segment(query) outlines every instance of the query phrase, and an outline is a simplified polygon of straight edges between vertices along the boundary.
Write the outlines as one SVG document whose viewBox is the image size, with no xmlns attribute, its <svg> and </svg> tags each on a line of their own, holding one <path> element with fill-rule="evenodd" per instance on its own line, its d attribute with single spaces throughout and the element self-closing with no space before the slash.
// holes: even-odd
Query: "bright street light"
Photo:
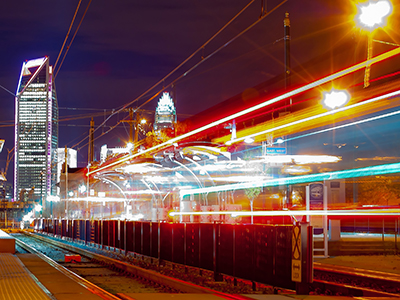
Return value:
<svg viewBox="0 0 400 300">
<path fill-rule="evenodd" d="M 330 109 L 335 109 L 344 106 L 349 101 L 350 97 L 349 93 L 347 91 L 343 90 L 337 90 L 333 89 L 328 92 L 324 92 L 323 95 L 323 102 L 324 106 Z"/>
<path fill-rule="evenodd" d="M 384 26 L 388 16 L 389 16 L 392 11 L 392 6 L 390 0 L 381 0 L 377 1 L 368 1 L 368 4 L 364 5 L 360 4 L 358 10 L 357 19 L 359 22 L 359 26 L 368 30 L 368 37 L 367 60 L 370 60 L 372 57 L 372 33 L 374 29 Z M 365 69 L 364 80 L 364 89 L 370 85 L 369 81 L 371 64 L 368 64 Z"/>
<path fill-rule="evenodd" d="M 380 1 L 373 2 L 369 1 L 368 4 L 359 6 L 359 14 L 357 18 L 362 26 L 366 27 L 370 30 L 382 26 L 386 20 L 385 18 L 389 16 L 392 10 L 391 2 L 387 0 L 378 0 Z"/>
<path fill-rule="evenodd" d="M 85 193 L 87 189 L 85 185 L 83 184 L 79 186 L 79 192 L 81 193 Z"/>
<path fill-rule="evenodd" d="M 133 149 L 134 145 L 133 143 L 129 142 L 128 142 L 126 146 L 126 149 L 130 150 Z"/>
</svg>

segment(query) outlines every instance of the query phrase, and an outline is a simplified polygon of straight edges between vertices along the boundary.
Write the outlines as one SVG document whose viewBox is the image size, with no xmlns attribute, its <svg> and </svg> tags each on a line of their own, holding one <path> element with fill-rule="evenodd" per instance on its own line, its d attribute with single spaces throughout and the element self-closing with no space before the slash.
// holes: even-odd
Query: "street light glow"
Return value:
<svg viewBox="0 0 400 300">
<path fill-rule="evenodd" d="M 323 92 L 324 98 L 323 103 L 327 108 L 332 109 L 338 108 L 343 106 L 349 101 L 350 97 L 350 96 L 347 91 L 341 90 L 335 90 L 333 89 L 328 92 Z"/>
<path fill-rule="evenodd" d="M 381 0 L 376 2 L 369 2 L 365 5 L 361 5 L 359 8 L 359 12 L 358 19 L 361 24 L 369 29 L 373 29 L 380 26 L 384 23 L 385 19 L 392 11 L 392 7 L 390 1 L 386 0 Z"/>
</svg>

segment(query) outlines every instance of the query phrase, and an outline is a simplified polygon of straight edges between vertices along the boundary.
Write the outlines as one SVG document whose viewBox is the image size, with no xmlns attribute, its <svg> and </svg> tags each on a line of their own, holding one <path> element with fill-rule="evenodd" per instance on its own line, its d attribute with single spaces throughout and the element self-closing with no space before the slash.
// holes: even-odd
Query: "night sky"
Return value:
<svg viewBox="0 0 400 300">
<path fill-rule="evenodd" d="M 60 110 L 59 147 L 72 146 L 79 150 L 78 159 L 80 165 L 86 165 L 87 149 L 85 138 L 88 134 L 90 117 L 95 115 L 95 125 L 101 124 L 105 117 L 105 110 L 118 109 L 133 101 L 159 81 L 200 47 L 251 1 L 245 0 L 206 0 L 146 1 L 96 0 L 91 3 L 61 67 L 59 60 L 57 67 L 56 88 Z M 246 33 L 232 42 L 178 81 L 175 86 L 178 120 L 182 120 L 278 75 L 284 71 L 283 19 L 286 11 L 290 13 L 291 25 L 291 57 L 293 68 L 332 48 L 342 39 L 351 39 L 354 32 L 352 17 L 355 12 L 353 1 L 313 0 L 288 0 Z M 5 89 L 15 93 L 23 61 L 49 55 L 51 65 L 55 63 L 79 1 L 24 0 L 4 1 L 0 5 L 0 86 L 0 138 L 6 138 L 6 143 L 0 157 L 0 168 L 4 168 L 7 152 L 14 144 L 14 97 Z M 140 106 L 149 111 L 154 111 L 159 97 L 143 106 L 146 101 L 156 93 L 163 90 L 171 92 L 170 83 L 259 19 L 261 12 L 261 1 L 257 0 L 215 39 L 176 72 L 150 92 L 133 103 L 133 107 Z M 106 143 L 109 147 L 122 146 L 127 141 L 129 132 L 127 124 L 94 141 L 96 150 Z M 89 1 L 83 0 L 66 44 L 70 43 Z M 118 119 L 126 117 L 127 113 L 121 112 L 107 121 L 106 126 L 96 131 L 98 135 L 117 123 Z M 275 0 L 266 4 L 267 13 L 281 2 Z M 11 180 L 12 164 L 7 179 Z"/>
</svg>

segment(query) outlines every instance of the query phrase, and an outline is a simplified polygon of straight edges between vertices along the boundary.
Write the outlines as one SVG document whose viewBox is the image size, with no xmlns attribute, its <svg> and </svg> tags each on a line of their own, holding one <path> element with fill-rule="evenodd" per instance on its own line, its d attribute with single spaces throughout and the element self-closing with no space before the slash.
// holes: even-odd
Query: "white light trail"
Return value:
<svg viewBox="0 0 400 300">
<path fill-rule="evenodd" d="M 253 212 L 249 211 L 216 211 L 194 212 L 171 212 L 168 214 L 172 217 L 177 216 L 202 215 L 231 215 L 232 217 L 255 216 L 308 216 L 373 216 L 398 216 L 400 213 L 400 209 L 381 209 L 377 210 L 363 209 L 357 209 L 353 210 L 293 210 L 271 211 L 257 211 Z"/>
<path fill-rule="evenodd" d="M 323 133 L 344 128 L 351 126 L 357 125 L 369 122 L 374 121 L 385 118 L 395 116 L 399 114 L 400 114 L 400 110 L 396 111 L 377 116 L 357 121 L 332 127 L 309 133 L 299 136 L 291 138 L 286 139 L 285 142 L 287 141 L 291 141 L 296 139 L 303 138 L 309 136 Z"/>
<path fill-rule="evenodd" d="M 226 144 L 229 145 L 236 142 L 243 141 L 249 137 L 253 138 L 257 136 L 263 135 L 285 128 L 303 123 L 308 122 L 340 112 L 346 111 L 351 109 L 365 105 L 370 104 L 377 101 L 400 95 L 400 90 L 399 90 L 383 95 L 376 97 L 344 107 L 339 108 L 320 114 L 316 115 L 289 123 L 279 126 L 271 128 L 255 133 L 232 140 L 227 141 Z"/>
<path fill-rule="evenodd" d="M 260 109 L 272 104 L 291 97 L 323 84 L 365 68 L 368 65 L 374 64 L 394 56 L 400 54 L 400 47 L 386 52 L 367 60 L 345 69 L 322 78 L 306 85 L 283 94 L 277 97 L 265 101 L 259 104 L 211 123 L 194 130 L 190 132 L 171 139 L 166 142 L 157 145 L 136 154 L 126 156 L 120 160 L 96 169 L 87 173 L 88 176 L 124 162 L 139 156 L 173 144 L 179 141 L 224 123 Z"/>
</svg>

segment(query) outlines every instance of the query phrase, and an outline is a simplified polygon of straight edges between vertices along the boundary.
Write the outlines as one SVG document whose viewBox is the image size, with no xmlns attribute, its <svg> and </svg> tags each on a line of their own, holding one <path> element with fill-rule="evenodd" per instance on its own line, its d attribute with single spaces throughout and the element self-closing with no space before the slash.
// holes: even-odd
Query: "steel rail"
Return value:
<svg viewBox="0 0 400 300">
<path fill-rule="evenodd" d="M 115 268 L 161 285 L 167 286 L 180 291 L 188 293 L 205 294 L 203 293 L 212 294 L 227 299 L 249 299 L 240 295 L 236 295 L 228 294 L 214 290 L 167 276 L 154 271 L 145 269 L 111 258 L 95 253 L 61 242 L 32 233 L 23 231 L 23 233 L 69 251 L 74 252 L 88 258 L 103 264 L 112 266 Z M 313 283 L 310 283 L 311 290 L 319 289 L 322 291 L 330 291 L 334 293 L 338 293 L 344 295 L 371 297 L 399 297 L 399 294 L 395 294 L 363 287 L 353 286 L 346 284 L 330 282 L 324 280 L 314 279 Z M 380 280 L 391 281 L 386 279 L 383 272 L 375 272 L 350 268 L 340 270 L 329 267 L 325 265 L 323 266 L 319 263 L 314 263 L 314 270 L 316 271 L 336 273 L 356 278 L 361 280 L 366 278 L 374 280 Z M 394 281 L 396 285 L 400 281 L 400 276 L 393 275 Z M 370 274 L 365 274 L 367 272 Z"/>
<path fill-rule="evenodd" d="M 161 285 L 167 286 L 185 293 L 206 294 L 211 294 L 226 299 L 249 299 L 238 295 L 234 295 L 228 294 L 205 287 L 200 286 L 189 282 L 167 276 L 151 270 L 149 270 L 136 266 L 111 258 L 95 253 L 70 245 L 29 232 L 23 231 L 24 234 L 61 248 L 71 251 L 93 260 L 113 267 L 117 269 L 131 274 Z M 121 299 L 119 298 L 111 298 L 114 299 Z M 52 261 L 56 264 L 58 263 Z"/>
<path fill-rule="evenodd" d="M 49 257 L 44 254 L 37 251 L 37 250 L 18 239 L 15 239 L 16 244 L 28 252 L 36 255 L 63 274 L 70 278 L 94 294 L 106 300 L 119 300 L 121 299 L 104 290 L 71 271 L 64 267 L 59 264 Z"/>
<path fill-rule="evenodd" d="M 400 275 L 376 271 L 367 270 L 356 268 L 332 265 L 332 266 L 315 262 L 314 263 L 314 273 L 326 274 L 330 274 L 330 276 L 338 276 L 342 278 L 349 278 L 353 280 L 358 280 L 364 283 L 368 282 L 383 286 L 391 286 L 395 287 L 400 286 Z M 313 289 L 318 288 L 325 290 L 335 290 L 344 293 L 348 293 L 354 296 L 377 297 L 400 297 L 400 293 L 391 293 L 364 287 L 354 286 L 347 284 L 329 282 L 325 280 L 316 279 L 312 284 Z"/>
</svg>

